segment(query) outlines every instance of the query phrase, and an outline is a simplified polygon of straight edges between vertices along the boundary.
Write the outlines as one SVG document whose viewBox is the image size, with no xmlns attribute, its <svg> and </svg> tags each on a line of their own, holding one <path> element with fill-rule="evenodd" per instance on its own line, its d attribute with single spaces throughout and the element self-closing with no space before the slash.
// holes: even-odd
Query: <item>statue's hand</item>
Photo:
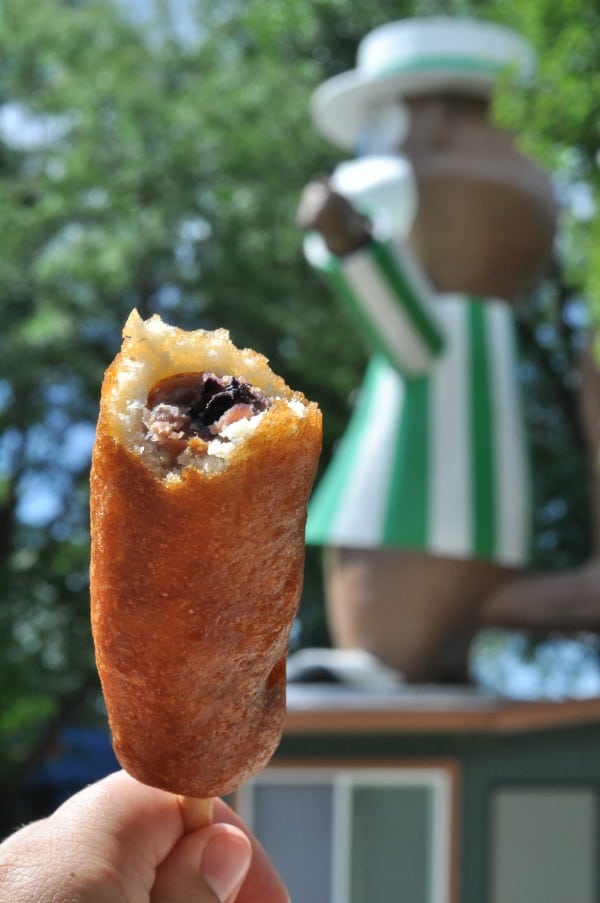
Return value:
<svg viewBox="0 0 600 903">
<path fill-rule="evenodd" d="M 320 232 L 329 250 L 338 255 L 344 255 L 356 250 L 367 243 L 371 236 L 371 224 L 368 218 L 356 211 L 346 198 L 334 191 L 326 179 L 309 183 L 305 188 L 301 196 L 297 217 L 299 225 L 304 229 L 313 229 Z"/>
</svg>

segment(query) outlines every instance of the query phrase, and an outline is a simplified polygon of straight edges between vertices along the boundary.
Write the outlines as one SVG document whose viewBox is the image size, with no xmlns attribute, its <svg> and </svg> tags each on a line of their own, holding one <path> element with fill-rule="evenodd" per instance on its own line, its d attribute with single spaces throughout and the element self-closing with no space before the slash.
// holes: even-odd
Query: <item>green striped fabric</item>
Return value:
<svg viewBox="0 0 600 903">
<path fill-rule="evenodd" d="M 437 319 L 432 309 L 433 300 L 430 294 L 425 295 L 423 289 L 410 279 L 408 272 L 397 249 L 388 243 L 373 242 L 371 246 L 373 261 L 380 271 L 382 276 L 406 312 L 411 323 L 427 351 L 433 356 L 437 356 L 443 349 L 444 341 Z"/>
<path fill-rule="evenodd" d="M 393 453 L 391 474 L 381 540 L 382 545 L 395 545 L 402 544 L 419 547 L 426 547 L 428 540 L 428 498 L 430 487 L 427 456 L 424 452 L 430 444 L 429 427 L 427 414 L 428 404 L 429 380 L 424 376 L 411 381 L 405 393 L 404 411 L 397 432 L 397 440 Z M 406 511 L 412 511 L 412 517 L 406 518 Z"/>
<path fill-rule="evenodd" d="M 372 421 L 374 404 L 380 390 L 381 370 L 387 367 L 383 360 L 373 359 L 368 368 L 357 405 L 346 432 L 336 450 L 334 464 L 327 469 L 312 497 L 307 529 L 307 542 L 317 544 L 326 544 L 329 537 L 335 533 L 335 520 L 338 515 L 340 502 L 347 494 L 348 488 L 352 483 L 358 462 L 361 457 L 363 441 L 373 434 Z"/>
<path fill-rule="evenodd" d="M 473 302 L 466 308 L 471 352 L 469 379 L 470 389 L 470 425 L 472 440 L 473 507 L 472 518 L 474 538 L 474 546 L 483 557 L 492 557 L 495 540 L 495 519 L 491 514 L 494 510 L 494 454 L 495 442 L 492 404 L 490 403 L 492 374 L 488 365 L 488 337 L 486 333 L 485 309 L 481 303 L 477 303 L 472 298 Z"/>
<path fill-rule="evenodd" d="M 305 244 L 306 255 L 310 263 L 321 271 L 338 297 L 353 317 L 359 331 L 372 351 L 381 354 L 401 372 L 412 377 L 426 372 L 444 347 L 444 335 L 435 311 L 435 297 L 421 272 L 405 249 L 391 242 L 373 241 L 358 251 L 345 257 L 338 257 L 327 250 L 320 236 L 311 233 Z"/>
<path fill-rule="evenodd" d="M 375 355 L 370 362 L 356 411 L 334 457 L 309 506 L 307 541 L 313 544 L 363 548 L 387 546 L 426 549 L 441 555 L 486 558 L 517 567 L 530 561 L 532 511 L 529 461 L 519 388 L 514 319 L 510 307 L 503 302 L 455 296 L 438 297 L 439 316 L 447 339 L 446 348 L 426 375 L 404 379 L 383 355 Z"/>
</svg>

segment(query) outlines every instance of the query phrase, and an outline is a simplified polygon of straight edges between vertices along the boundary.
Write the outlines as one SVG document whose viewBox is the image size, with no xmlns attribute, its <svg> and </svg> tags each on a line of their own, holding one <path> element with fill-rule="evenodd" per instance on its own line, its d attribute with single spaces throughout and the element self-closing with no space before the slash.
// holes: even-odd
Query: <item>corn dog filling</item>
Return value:
<svg viewBox="0 0 600 903">
<path fill-rule="evenodd" d="M 191 373 L 179 373 L 159 381 L 149 392 L 142 419 L 146 432 L 145 437 L 173 462 L 186 450 L 191 439 L 197 438 L 206 443 L 231 441 L 231 424 L 247 421 L 268 409 L 272 402 L 263 392 L 241 379 L 230 375 L 219 376 L 207 371 Z"/>
</svg>

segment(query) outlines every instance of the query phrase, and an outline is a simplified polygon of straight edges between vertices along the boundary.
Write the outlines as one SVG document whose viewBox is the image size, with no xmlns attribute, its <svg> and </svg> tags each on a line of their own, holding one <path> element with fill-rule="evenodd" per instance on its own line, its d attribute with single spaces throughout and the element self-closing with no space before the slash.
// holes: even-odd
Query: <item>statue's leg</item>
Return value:
<svg viewBox="0 0 600 903">
<path fill-rule="evenodd" d="M 580 355 L 579 366 L 579 385 L 578 398 L 579 414 L 588 455 L 591 488 L 590 495 L 590 502 L 593 554 L 593 558 L 600 559 L 600 369 L 593 346 L 599 337 L 590 337 L 589 343 Z"/>
<path fill-rule="evenodd" d="M 481 626 L 494 626 L 510 629 L 531 631 L 545 634 L 554 631 L 569 633 L 584 631 L 600 632 L 600 558 L 593 558 L 580 567 L 560 572 L 528 575 L 497 587 L 490 593 L 481 612 Z"/>
<path fill-rule="evenodd" d="M 591 491 L 590 496 L 592 539 L 592 553 L 590 559 L 580 567 L 560 572 L 528 575 L 496 588 L 490 595 L 482 612 L 482 622 L 489 625 L 548 633 L 552 631 L 574 632 L 584 630 L 600 632 L 600 372 L 591 337 L 589 344 L 582 352 L 579 363 L 579 386 L 578 397 L 580 418 L 589 458 Z"/>
<path fill-rule="evenodd" d="M 361 550 L 332 548 L 325 551 L 324 561 L 328 619 L 333 643 L 339 648 L 360 648 L 371 652 L 387 665 L 400 671 L 407 681 L 467 680 L 467 660 L 469 646 L 477 626 L 480 607 L 490 591 L 513 578 L 516 572 L 488 561 L 441 558 L 424 552 L 392 549 Z"/>
</svg>

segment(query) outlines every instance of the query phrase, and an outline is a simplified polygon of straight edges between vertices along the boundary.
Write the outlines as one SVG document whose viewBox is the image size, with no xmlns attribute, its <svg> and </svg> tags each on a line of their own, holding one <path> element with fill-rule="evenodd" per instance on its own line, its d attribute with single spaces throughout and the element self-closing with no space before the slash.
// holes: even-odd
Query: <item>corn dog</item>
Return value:
<svg viewBox="0 0 600 903">
<path fill-rule="evenodd" d="M 141 781 L 187 797 L 207 798 L 232 792 L 266 765 L 279 742 L 285 714 L 285 674 L 287 646 L 303 583 L 305 511 L 321 448 L 321 416 L 317 406 L 287 387 L 256 351 L 236 349 L 225 330 L 184 332 L 155 316 L 145 321 L 133 310 L 124 328 L 122 349 L 104 375 L 91 475 L 91 617 L 97 664 L 106 703 L 115 752 L 123 768 Z"/>
</svg>

